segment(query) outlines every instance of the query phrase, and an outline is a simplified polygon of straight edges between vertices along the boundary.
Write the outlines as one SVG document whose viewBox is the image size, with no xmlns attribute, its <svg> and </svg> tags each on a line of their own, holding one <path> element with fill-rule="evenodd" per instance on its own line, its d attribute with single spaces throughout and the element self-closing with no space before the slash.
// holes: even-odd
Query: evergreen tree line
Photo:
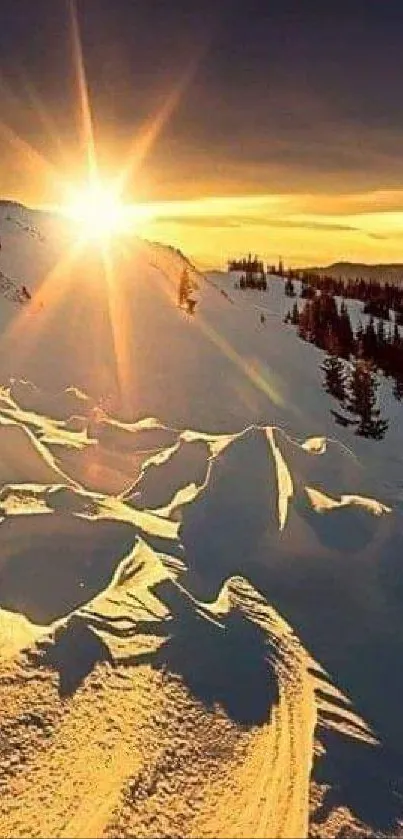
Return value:
<svg viewBox="0 0 403 839">
<path fill-rule="evenodd" d="M 266 277 L 264 272 L 262 272 L 256 276 L 254 273 L 250 273 L 246 272 L 248 273 L 242 275 L 239 281 L 239 288 L 243 290 L 249 288 L 262 291 L 266 291 L 268 287 Z"/>
<path fill-rule="evenodd" d="M 301 297 L 314 296 L 312 291 L 319 291 L 349 299 L 359 300 L 364 303 L 364 313 L 390 320 L 390 311 L 396 312 L 396 319 L 399 325 L 403 325 L 403 288 L 387 282 L 383 284 L 376 281 L 367 281 L 363 279 L 348 280 L 338 279 L 327 276 L 319 276 L 313 273 L 304 273 L 302 282 Z"/>
<path fill-rule="evenodd" d="M 312 299 L 307 299 L 299 312 L 297 301 L 285 317 L 285 322 L 295 325 L 302 340 L 311 342 L 328 353 L 323 365 L 325 377 L 325 389 L 340 402 L 345 410 L 358 416 L 354 419 L 333 411 L 336 421 L 345 425 L 356 425 L 356 434 L 381 439 L 387 431 L 387 422 L 380 418 L 380 413 L 376 405 L 376 395 L 379 385 L 376 374 L 379 369 L 388 377 L 394 377 L 393 393 L 396 399 L 403 400 L 403 340 L 400 335 L 397 323 L 386 328 L 382 319 L 375 328 L 374 320 L 371 316 L 365 328 L 359 323 L 355 335 L 344 299 L 339 308 L 334 297 L 322 291 Z M 353 364 L 348 363 L 352 357 Z"/>
<path fill-rule="evenodd" d="M 330 295 L 322 293 L 311 299 L 306 300 L 300 312 L 296 300 L 292 309 L 285 317 L 285 323 L 289 322 L 298 327 L 298 333 L 301 338 L 314 344 L 324 350 L 333 351 L 347 360 L 355 351 L 355 339 L 346 303 L 342 301 L 339 309 L 335 298 Z"/>
<path fill-rule="evenodd" d="M 400 334 L 397 322 L 386 325 L 381 318 L 376 325 L 372 315 L 364 329 L 361 320 L 354 334 L 346 303 L 343 299 L 338 309 L 336 299 L 324 292 L 305 302 L 300 312 L 296 301 L 292 310 L 287 313 L 285 321 L 298 327 L 298 334 L 302 339 L 313 343 L 322 349 L 349 360 L 351 356 L 363 358 L 372 362 L 375 367 L 381 370 L 386 377 L 393 377 L 395 381 L 394 394 L 399 400 L 403 398 L 403 339 Z"/>
<path fill-rule="evenodd" d="M 373 362 L 357 356 L 352 365 L 348 365 L 336 356 L 329 353 L 321 366 L 324 376 L 324 386 L 326 391 L 339 401 L 344 413 L 334 410 L 330 410 L 337 423 L 343 426 L 353 426 L 357 435 L 378 440 L 384 439 L 389 424 L 387 420 L 381 417 L 381 413 L 377 403 L 377 392 L 379 388 L 379 382 Z"/>
<path fill-rule="evenodd" d="M 258 259 L 255 255 L 253 259 L 250 252 L 247 258 L 229 260 L 228 265 L 228 271 L 243 271 L 250 275 L 252 273 L 257 274 L 265 274 L 264 263 Z"/>
</svg>

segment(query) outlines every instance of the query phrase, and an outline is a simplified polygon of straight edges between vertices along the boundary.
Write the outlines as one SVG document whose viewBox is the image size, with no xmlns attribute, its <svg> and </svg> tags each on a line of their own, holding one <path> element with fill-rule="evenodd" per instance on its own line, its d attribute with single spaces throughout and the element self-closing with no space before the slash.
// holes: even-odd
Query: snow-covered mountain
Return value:
<svg viewBox="0 0 403 839">
<path fill-rule="evenodd" d="M 237 291 L 231 278 L 216 273 L 202 278 L 176 250 L 136 239 L 115 245 L 106 271 L 94 246 L 75 258 L 73 232 L 60 220 L 0 204 L 0 271 L 30 293 L 22 299 L 0 295 L 0 686 L 2 717 L 0 742 L 1 836 L 351 836 L 396 834 L 401 830 L 403 761 L 402 680 L 398 664 L 403 651 L 401 592 L 402 584 L 401 434 L 397 407 L 390 399 L 391 426 L 383 442 L 360 439 L 333 424 L 330 399 L 320 386 L 320 351 L 299 339 L 283 322 L 286 304 L 282 282 L 274 278 L 267 293 Z M 179 278 L 186 267 L 195 286 L 196 308 L 193 317 L 177 306 Z"/>
</svg>

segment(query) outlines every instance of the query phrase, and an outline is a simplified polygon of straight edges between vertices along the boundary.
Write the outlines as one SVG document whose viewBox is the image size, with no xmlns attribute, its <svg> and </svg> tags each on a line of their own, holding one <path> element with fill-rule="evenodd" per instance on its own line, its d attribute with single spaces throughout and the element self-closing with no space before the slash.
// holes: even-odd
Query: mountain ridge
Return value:
<svg viewBox="0 0 403 839">
<path fill-rule="evenodd" d="M 370 281 L 383 282 L 395 282 L 399 285 L 403 284 L 403 263 L 369 263 L 345 261 L 341 260 L 333 263 L 327 266 L 314 266 L 301 269 L 302 274 L 312 273 L 329 276 L 338 279 L 340 278 L 345 280 L 364 279 Z"/>
</svg>

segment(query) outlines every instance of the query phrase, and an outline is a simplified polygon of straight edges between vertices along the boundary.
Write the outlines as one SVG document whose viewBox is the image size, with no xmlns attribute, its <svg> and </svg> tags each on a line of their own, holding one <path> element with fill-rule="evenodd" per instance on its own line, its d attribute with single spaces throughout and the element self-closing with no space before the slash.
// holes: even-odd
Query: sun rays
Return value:
<svg viewBox="0 0 403 839">
<path fill-rule="evenodd" d="M 67 216 L 78 225 L 80 238 L 95 241 L 104 239 L 125 232 L 128 227 L 129 221 L 125 206 L 119 199 L 112 187 L 103 183 L 98 179 L 93 178 L 85 187 L 69 190 L 64 211 Z"/>
<path fill-rule="evenodd" d="M 57 212 L 69 220 L 67 242 L 58 255 L 57 260 L 33 291 L 30 305 L 21 308 L 2 338 L 2 345 L 4 349 L 17 337 L 20 357 L 27 357 L 51 321 L 54 313 L 72 295 L 89 298 L 97 293 L 106 301 L 119 390 L 122 404 L 126 402 L 131 372 L 128 325 L 125 319 L 125 283 L 120 283 L 117 275 L 121 265 L 128 256 L 129 248 L 125 241 L 125 234 L 133 234 L 152 214 L 152 207 L 124 201 L 129 180 L 139 169 L 178 106 L 194 73 L 198 60 L 197 56 L 185 70 L 180 78 L 168 92 L 157 113 L 146 121 L 131 142 L 129 151 L 118 172 L 105 174 L 100 171 L 94 132 L 94 123 L 76 4 L 75 0 L 69 1 L 72 54 L 76 84 L 81 146 L 86 174 L 81 184 L 69 176 L 68 168 L 62 172 L 16 132 L 4 123 L 0 123 L 0 130 L 9 142 L 19 153 L 28 169 L 42 172 L 44 180 L 52 183 L 59 196 L 59 202 L 41 207 Z M 31 91 L 30 102 L 42 124 L 46 120 L 49 128 L 51 123 L 38 96 Z M 103 330 L 98 318 L 94 318 L 89 328 Z M 83 291 L 83 273 L 87 273 L 88 288 Z M 130 253 L 133 259 L 132 239 Z"/>
<path fill-rule="evenodd" d="M 190 201 L 157 202 L 140 204 L 124 201 L 129 186 L 181 102 L 202 58 L 202 51 L 197 52 L 166 96 L 159 110 L 145 122 L 130 144 L 130 148 L 117 173 L 102 173 L 97 153 L 93 116 L 76 4 L 72 0 L 69 4 L 73 59 L 76 82 L 82 156 L 85 162 L 85 176 L 81 184 L 69 177 L 68 166 L 63 173 L 8 127 L 0 124 L 0 129 L 23 155 L 29 168 L 38 167 L 57 187 L 59 202 L 51 207 L 70 221 L 66 242 L 32 294 L 31 304 L 21 307 L 2 339 L 2 348 L 6 351 L 9 346 L 18 346 L 19 360 L 24 361 L 50 328 L 55 315 L 64 305 L 72 318 L 69 326 L 73 339 L 78 321 L 88 317 L 88 340 L 92 353 L 104 341 L 110 346 L 114 361 L 115 381 L 103 382 L 104 371 L 94 369 L 100 381 L 94 384 L 97 391 L 101 382 L 105 390 L 117 390 L 118 402 L 126 413 L 129 409 L 135 374 L 129 315 L 127 296 L 148 248 L 147 243 L 137 245 L 131 234 L 144 230 L 155 220 L 174 221 L 178 218 L 199 221 L 204 212 L 228 212 L 231 208 L 231 198 Z M 246 377 L 275 403 L 281 402 L 281 397 L 266 371 L 262 373 L 237 353 L 203 317 L 199 311 L 196 325 Z M 169 282 L 162 282 L 172 304 L 176 305 L 178 280 L 184 264 L 180 261 L 168 270 Z M 47 118 L 39 97 L 35 93 L 30 96 L 31 105 L 38 108 L 38 115 L 43 123 Z M 165 275 L 164 264 L 157 264 L 156 268 Z M 55 127 L 48 120 L 49 129 Z"/>
</svg>

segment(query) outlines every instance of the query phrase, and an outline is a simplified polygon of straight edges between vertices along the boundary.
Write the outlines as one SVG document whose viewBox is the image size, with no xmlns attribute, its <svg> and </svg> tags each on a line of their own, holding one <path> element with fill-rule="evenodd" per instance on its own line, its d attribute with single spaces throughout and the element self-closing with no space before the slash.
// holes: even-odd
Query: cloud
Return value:
<svg viewBox="0 0 403 839">
<path fill-rule="evenodd" d="M 262 216 L 245 216 L 231 215 L 226 216 L 214 215 L 168 215 L 160 215 L 154 218 L 154 223 L 164 223 L 197 228 L 218 229 L 216 228 L 229 229 L 255 227 L 264 227 L 284 229 L 307 230 L 322 232 L 357 232 L 374 239 L 385 239 L 385 235 L 365 231 L 358 227 L 348 224 L 307 220 L 296 220 L 284 218 L 269 218 Z"/>
</svg>

